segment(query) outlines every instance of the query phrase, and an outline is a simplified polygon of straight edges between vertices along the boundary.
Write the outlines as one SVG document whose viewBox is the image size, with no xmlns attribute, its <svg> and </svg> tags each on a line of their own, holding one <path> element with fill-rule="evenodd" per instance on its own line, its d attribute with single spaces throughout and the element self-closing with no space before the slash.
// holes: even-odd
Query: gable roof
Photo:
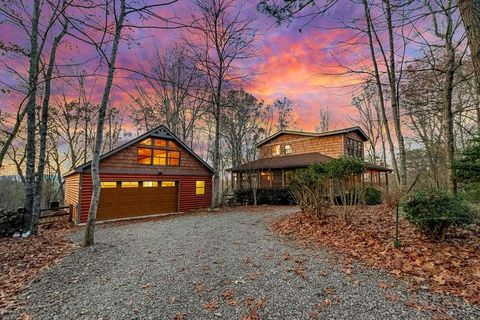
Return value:
<svg viewBox="0 0 480 320">
<path fill-rule="evenodd" d="M 336 130 L 328 131 L 320 133 L 314 132 L 307 132 L 291 130 L 281 130 L 263 140 L 259 142 L 256 146 L 259 147 L 265 144 L 275 138 L 283 134 L 290 134 L 303 136 L 314 137 L 320 137 L 347 133 L 351 132 L 355 132 L 359 134 L 363 141 L 367 141 L 370 139 L 360 127 L 356 126 L 354 127 L 347 128 Z"/>
<path fill-rule="evenodd" d="M 150 137 L 157 138 L 162 138 L 175 140 L 179 144 L 188 152 L 196 158 L 200 162 L 210 171 L 213 173 L 213 168 L 207 163 L 182 141 L 176 136 L 166 127 L 163 125 L 161 125 L 137 137 L 106 153 L 105 153 L 100 156 L 100 161 L 111 156 L 116 153 L 145 139 Z M 75 173 L 82 172 L 83 170 L 91 165 L 91 161 L 88 161 L 63 176 L 66 177 Z"/>
</svg>

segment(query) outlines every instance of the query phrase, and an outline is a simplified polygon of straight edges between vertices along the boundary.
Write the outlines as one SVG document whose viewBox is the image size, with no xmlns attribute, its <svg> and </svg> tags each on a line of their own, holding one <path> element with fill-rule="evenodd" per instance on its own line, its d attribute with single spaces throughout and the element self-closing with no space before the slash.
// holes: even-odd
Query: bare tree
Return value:
<svg viewBox="0 0 480 320">
<path fill-rule="evenodd" d="M 75 19 L 73 25 L 81 34 L 84 38 L 83 41 L 93 45 L 107 63 L 108 69 L 103 93 L 97 118 L 97 122 L 94 147 L 91 164 L 92 184 L 92 197 L 89 210 L 89 214 L 85 231 L 84 246 L 91 246 L 94 242 L 94 233 L 98 203 L 100 199 L 100 170 L 99 165 L 104 136 L 104 124 L 116 67 L 116 62 L 119 45 L 122 39 L 122 31 L 126 28 L 134 28 L 138 26 L 130 23 L 127 19 L 129 15 L 140 15 L 141 20 L 148 21 L 148 18 L 158 18 L 159 14 L 154 9 L 172 4 L 177 1 L 171 1 L 143 4 L 139 4 L 136 0 L 129 3 L 125 0 L 117 1 L 106 1 L 102 6 L 98 7 L 103 9 L 106 19 L 103 23 Z M 102 34 L 100 41 L 93 39 L 89 34 L 89 27 Z M 110 41 L 106 41 L 105 37 L 109 34 L 110 30 L 114 30 Z M 108 55 L 105 46 L 106 44 L 111 45 L 109 54 Z M 168 20 L 163 18 L 162 21 Z"/>
<path fill-rule="evenodd" d="M 212 107 L 212 114 L 215 125 L 214 135 L 213 156 L 214 182 L 212 206 L 218 206 L 221 196 L 221 162 L 220 145 L 221 111 L 224 106 L 223 99 L 223 94 L 235 84 L 247 78 L 247 72 L 239 63 L 251 57 L 253 53 L 252 48 L 256 33 L 252 26 L 253 18 L 243 18 L 241 7 L 236 12 L 232 0 L 197 0 L 195 3 L 198 14 L 195 15 L 191 31 L 189 36 L 184 36 L 190 54 L 203 74 L 205 78 L 209 92 L 209 102 Z"/>
<path fill-rule="evenodd" d="M 354 117 L 347 117 L 356 123 L 359 123 L 361 127 L 366 133 L 370 140 L 366 144 L 366 149 L 369 161 L 375 164 L 379 162 L 383 163 L 385 165 L 386 160 L 385 143 L 383 137 L 383 124 L 381 120 L 381 116 L 379 110 L 380 108 L 375 86 L 374 82 L 368 82 L 362 86 L 362 91 L 352 99 L 352 105 L 356 108 L 358 115 Z M 381 148 L 381 152 L 377 151 L 379 143 Z"/>
<path fill-rule="evenodd" d="M 295 125 L 295 121 L 293 119 L 293 101 L 285 97 L 282 99 L 278 99 L 273 102 L 272 107 L 276 117 L 277 123 L 276 129 L 279 131 L 284 130 L 291 128 Z"/>
<path fill-rule="evenodd" d="M 477 91 L 477 95 L 480 96 L 480 0 L 458 0 L 457 2 L 465 28 L 469 43 L 474 69 L 476 76 Z"/>
<path fill-rule="evenodd" d="M 136 105 L 132 113 L 132 118 L 137 125 L 141 124 L 148 130 L 163 123 L 176 135 L 191 146 L 193 145 L 195 129 L 198 122 L 206 112 L 206 88 L 200 70 L 198 70 L 194 60 L 188 55 L 186 46 L 182 44 L 176 44 L 172 47 L 163 51 L 157 50 L 152 58 L 147 61 L 146 66 L 142 67 L 143 80 L 135 84 L 138 97 L 134 99 Z"/>
<path fill-rule="evenodd" d="M 41 112 L 40 131 L 39 135 L 40 139 L 39 146 L 39 151 L 38 164 L 36 176 L 34 195 L 32 213 L 29 230 L 35 235 L 38 231 L 38 225 L 41 207 L 41 198 L 43 193 L 44 175 L 47 153 L 46 149 L 49 112 L 51 90 L 51 84 L 57 51 L 58 48 L 62 39 L 66 35 L 68 28 L 68 22 L 64 20 L 62 28 L 59 34 L 54 37 L 49 59 L 46 73 L 44 77 L 45 78 L 44 91 Z M 63 1 L 62 7 L 66 6 L 66 1 Z"/>
<path fill-rule="evenodd" d="M 245 159 L 247 154 L 251 154 L 251 148 L 255 149 L 255 143 L 259 136 L 259 132 L 264 118 L 265 108 L 263 103 L 258 101 L 253 95 L 243 90 L 230 90 L 224 99 L 225 106 L 222 111 L 222 119 L 221 136 L 226 146 L 227 152 L 230 156 L 230 164 L 234 167 L 240 166 Z"/>
<path fill-rule="evenodd" d="M 323 108 L 319 110 L 318 119 L 318 123 L 316 127 L 316 131 L 320 133 L 323 132 L 330 130 L 331 126 L 331 114 L 329 109 L 328 107 L 324 109 Z"/>
</svg>

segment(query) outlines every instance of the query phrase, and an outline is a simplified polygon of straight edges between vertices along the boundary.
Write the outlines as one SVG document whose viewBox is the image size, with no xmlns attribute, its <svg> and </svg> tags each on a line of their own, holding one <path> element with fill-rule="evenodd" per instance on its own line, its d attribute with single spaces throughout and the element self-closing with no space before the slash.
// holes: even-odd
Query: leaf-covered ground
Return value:
<svg viewBox="0 0 480 320">
<path fill-rule="evenodd" d="M 314 243 L 322 246 L 332 248 L 337 252 L 345 254 L 350 258 L 347 262 L 357 259 L 366 265 L 380 269 L 387 269 L 393 274 L 408 281 L 412 288 L 427 288 L 435 292 L 450 294 L 462 297 L 474 304 L 480 304 L 480 230 L 478 226 L 470 230 L 451 229 L 445 242 L 438 242 L 427 238 L 405 221 L 401 220 L 400 227 L 401 247 L 397 249 L 394 245 L 395 225 L 394 214 L 392 209 L 382 206 L 372 206 L 359 209 L 355 216 L 353 225 L 349 226 L 344 224 L 337 213 L 342 208 L 333 208 L 328 216 L 322 220 L 313 215 L 306 213 L 297 213 L 275 220 L 273 226 L 276 231 L 302 242 Z"/>
<path fill-rule="evenodd" d="M 95 246 L 74 250 L 61 261 L 38 275 L 20 294 L 15 309 L 5 315 L 4 319 L 32 318 L 49 320 L 54 319 L 240 319 L 244 320 L 293 319 L 430 319 L 477 319 L 480 308 L 459 298 L 429 292 L 425 290 L 409 291 L 404 282 L 387 273 L 361 265 L 352 258 L 352 265 L 337 263 L 345 258 L 321 247 L 300 245 L 269 230 L 272 220 L 298 212 L 297 207 L 247 206 L 206 213 L 184 215 L 154 220 L 116 223 L 97 227 Z M 84 233 L 80 229 L 69 237 L 76 241 L 81 241 Z"/>
<path fill-rule="evenodd" d="M 72 242 L 65 237 L 72 229 L 68 223 L 61 221 L 53 223 L 41 225 L 38 236 L 33 236 L 27 239 L 17 238 L 6 238 L 0 239 L 0 319 L 2 314 L 2 311 L 13 305 L 20 290 L 42 270 L 50 266 L 62 258 L 70 252 L 73 247 Z"/>
</svg>

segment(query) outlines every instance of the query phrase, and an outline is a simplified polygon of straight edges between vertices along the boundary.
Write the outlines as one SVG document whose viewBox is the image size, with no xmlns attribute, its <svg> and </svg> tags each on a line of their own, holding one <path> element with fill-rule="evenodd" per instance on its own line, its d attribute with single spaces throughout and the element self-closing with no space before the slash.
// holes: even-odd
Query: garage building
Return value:
<svg viewBox="0 0 480 320">
<path fill-rule="evenodd" d="M 97 214 L 97 221 L 124 219 L 149 216 L 161 214 L 184 212 L 194 209 L 206 208 L 211 205 L 212 193 L 212 179 L 213 169 L 170 131 L 163 125 L 148 132 L 101 156 L 100 163 L 101 194 Z M 65 204 L 73 206 L 73 220 L 79 224 L 87 221 L 92 192 L 92 182 L 90 170 L 91 163 L 88 162 L 76 168 L 65 176 Z"/>
</svg>

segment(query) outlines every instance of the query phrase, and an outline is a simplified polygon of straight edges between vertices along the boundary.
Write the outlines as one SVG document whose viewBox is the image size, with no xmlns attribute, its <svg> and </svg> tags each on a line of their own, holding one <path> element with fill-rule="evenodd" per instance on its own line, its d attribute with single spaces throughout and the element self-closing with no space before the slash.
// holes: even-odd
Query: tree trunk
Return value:
<svg viewBox="0 0 480 320">
<path fill-rule="evenodd" d="M 214 173 L 213 190 L 214 188 L 213 195 L 213 207 L 218 207 L 220 200 L 220 120 L 220 114 L 221 110 L 220 101 L 220 97 L 216 97 L 219 99 L 215 103 L 215 136 L 214 141 L 213 164 Z"/>
<path fill-rule="evenodd" d="M 460 11 L 461 17 L 463 21 L 468 39 L 469 44 L 473 63 L 477 81 L 477 95 L 480 95 L 480 0 L 458 0 L 458 4 Z"/>
<path fill-rule="evenodd" d="M 395 53 L 393 29 L 390 0 L 385 0 L 388 32 L 390 55 L 389 63 L 390 75 L 389 79 L 391 94 L 391 106 L 393 114 L 393 121 L 399 149 L 400 173 L 400 186 L 401 190 L 406 190 L 407 184 L 407 175 L 406 152 L 404 138 L 401 129 L 399 98 L 397 91 L 396 69 L 395 60 Z"/>
<path fill-rule="evenodd" d="M 400 174 L 397 162 L 395 155 L 395 150 L 385 108 L 385 101 L 379 73 L 378 65 L 374 47 L 373 42 L 371 28 L 372 23 L 370 14 L 370 10 L 368 4 L 366 0 L 362 0 L 364 6 L 365 16 L 367 24 L 367 32 L 372 62 L 374 67 L 374 75 L 379 97 L 379 101 L 381 116 L 387 139 L 389 146 L 389 150 L 391 154 L 392 162 L 393 167 L 397 178 L 397 181 L 400 185 Z"/>
<path fill-rule="evenodd" d="M 102 148 L 104 123 L 106 111 L 108 105 L 109 97 L 113 81 L 115 69 L 116 58 L 125 16 L 125 0 L 121 0 L 121 5 L 120 14 L 117 21 L 110 59 L 108 66 L 108 73 L 99 112 L 97 126 L 94 150 L 91 164 L 92 186 L 92 197 L 89 210 L 89 214 L 85 231 L 84 244 L 86 246 L 91 246 L 94 242 L 94 235 L 98 202 L 99 202 L 101 189 L 100 188 L 100 170 L 99 172 L 100 153 Z"/>
<path fill-rule="evenodd" d="M 46 75 L 45 76 L 45 87 L 41 113 L 40 134 L 40 142 L 38 166 L 32 214 L 32 218 L 30 222 L 30 230 L 32 234 L 37 234 L 38 230 L 38 225 L 40 214 L 43 185 L 44 172 L 46 160 L 46 146 L 48 123 L 49 107 L 49 103 L 51 84 L 56 54 L 56 52 L 61 40 L 67 31 L 67 23 L 65 23 L 60 34 L 54 38 L 52 46 Z"/>
<path fill-rule="evenodd" d="M 452 43 L 453 39 L 453 23 L 450 11 L 446 12 L 448 21 L 445 36 L 446 61 L 444 85 L 443 110 L 443 121 L 446 144 L 446 154 L 447 186 L 449 191 L 453 193 L 457 193 L 457 183 L 453 167 L 454 165 L 455 148 L 454 143 L 454 122 L 452 108 L 452 99 L 453 85 L 455 70 L 455 50 Z M 451 8 L 446 9 L 451 11 Z"/>
<path fill-rule="evenodd" d="M 40 0 L 35 0 L 33 6 L 33 11 L 31 19 L 30 52 L 29 67 L 29 82 L 28 80 L 29 95 L 26 107 L 27 121 L 26 168 L 25 212 L 26 220 L 25 230 L 29 230 L 31 221 L 33 216 L 33 207 L 35 188 L 35 179 L 36 139 L 36 95 L 38 80 L 38 60 L 39 55 L 38 48 L 38 31 L 40 12 Z"/>
</svg>

